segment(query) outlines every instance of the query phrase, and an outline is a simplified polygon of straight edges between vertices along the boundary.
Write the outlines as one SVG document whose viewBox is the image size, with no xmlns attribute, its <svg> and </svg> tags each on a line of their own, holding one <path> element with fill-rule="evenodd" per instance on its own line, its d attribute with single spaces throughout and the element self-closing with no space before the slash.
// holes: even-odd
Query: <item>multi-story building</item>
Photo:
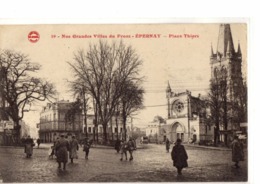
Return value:
<svg viewBox="0 0 260 184">
<path fill-rule="evenodd" d="M 57 136 L 61 134 L 72 135 L 76 135 L 77 139 L 81 139 L 87 136 L 91 139 L 95 139 L 101 142 L 103 141 L 103 127 L 99 120 L 95 124 L 95 115 L 91 112 L 86 115 L 86 123 L 84 120 L 84 113 L 79 113 L 75 114 L 74 122 L 66 118 L 66 115 L 71 108 L 73 102 L 66 101 L 62 100 L 64 101 L 60 101 L 53 103 L 54 104 L 49 103 L 45 106 L 40 114 L 40 122 L 37 126 L 39 129 L 39 138 L 44 142 L 51 142 L 55 140 Z M 117 138 L 122 139 L 123 135 L 123 127 L 122 118 L 113 116 L 107 126 L 107 131 L 109 140 L 116 140 Z M 132 122 L 128 120 L 126 124 L 126 130 L 127 128 L 128 137 L 131 133 L 132 127 Z M 94 138 L 93 136 L 94 133 L 97 136 Z"/>
<path fill-rule="evenodd" d="M 72 106 L 72 102 L 61 100 L 63 101 L 58 101 L 54 103 L 48 103 L 42 110 L 40 114 L 40 123 L 38 124 L 39 132 L 39 138 L 44 142 L 51 142 L 57 138 L 55 137 L 61 134 L 61 133 L 77 135 L 75 136 L 79 137 L 82 131 L 82 117 L 81 113 L 76 114 L 74 120 L 69 121 L 66 117 L 66 114 L 71 107 Z"/>
</svg>

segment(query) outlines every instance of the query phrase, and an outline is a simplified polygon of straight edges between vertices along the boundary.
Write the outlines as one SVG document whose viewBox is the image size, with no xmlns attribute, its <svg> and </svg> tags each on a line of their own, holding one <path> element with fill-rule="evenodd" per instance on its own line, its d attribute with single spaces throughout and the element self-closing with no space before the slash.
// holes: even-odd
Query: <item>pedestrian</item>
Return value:
<svg viewBox="0 0 260 184">
<path fill-rule="evenodd" d="M 130 161 L 133 160 L 133 152 L 135 148 L 135 144 L 133 139 L 131 138 L 129 138 L 129 140 L 127 144 L 127 146 L 130 156 L 130 160 L 129 158 Z"/>
<path fill-rule="evenodd" d="M 33 152 L 33 146 L 35 145 L 33 139 L 29 136 L 25 139 L 24 143 L 25 141 L 25 148 L 26 158 L 30 158 L 32 156 Z"/>
<path fill-rule="evenodd" d="M 241 161 L 244 161 L 244 158 L 243 145 L 239 140 L 237 135 L 235 135 L 233 141 L 231 145 L 232 149 L 232 161 L 236 163 L 235 164 L 234 167 L 237 168 L 241 167 L 239 165 L 240 160 Z"/>
<path fill-rule="evenodd" d="M 56 157 L 56 144 L 59 139 L 59 137 L 57 137 L 55 141 L 54 139 L 53 145 L 51 147 L 51 151 L 49 155 L 50 156 L 48 157 L 53 159 L 54 154 Z"/>
<path fill-rule="evenodd" d="M 166 142 L 165 142 L 167 154 L 169 152 L 170 146 L 170 142 L 168 138 L 166 138 Z"/>
<path fill-rule="evenodd" d="M 85 138 L 84 142 L 83 143 L 83 150 L 85 153 L 85 159 L 88 159 L 89 152 L 91 145 L 90 140 L 89 142 L 88 138 Z"/>
<path fill-rule="evenodd" d="M 120 150 L 120 142 L 121 142 L 118 138 L 115 143 L 115 149 L 117 152 L 118 154 Z"/>
<path fill-rule="evenodd" d="M 38 148 L 39 148 L 41 141 L 38 137 L 37 142 L 37 144 Z"/>
<path fill-rule="evenodd" d="M 123 159 L 123 155 L 125 155 L 125 159 L 127 160 L 127 153 L 128 147 L 127 142 L 126 142 L 123 140 L 122 140 L 120 145 L 121 159 L 120 158 L 121 162 Z"/>
<path fill-rule="evenodd" d="M 73 134 L 72 139 L 69 143 L 69 155 L 71 162 L 72 163 L 73 163 L 73 159 L 78 159 L 77 150 L 78 152 L 79 147 L 77 139 L 75 138 L 75 134 L 74 136 Z"/>
<path fill-rule="evenodd" d="M 63 170 L 66 170 L 66 165 L 68 161 L 68 156 L 69 142 L 65 139 L 63 134 L 61 134 L 60 137 L 59 141 L 58 139 L 55 146 L 57 159 L 58 164 L 58 168 L 61 169 L 61 163 L 63 163 Z"/>
<path fill-rule="evenodd" d="M 177 139 L 177 140 L 175 144 L 175 145 L 172 150 L 171 155 L 173 162 L 173 167 L 174 165 L 177 169 L 178 173 L 178 175 L 182 175 L 182 169 L 186 167 L 188 167 L 188 162 L 187 164 L 188 156 L 184 147 L 181 143 L 182 142 L 181 139 Z"/>
</svg>

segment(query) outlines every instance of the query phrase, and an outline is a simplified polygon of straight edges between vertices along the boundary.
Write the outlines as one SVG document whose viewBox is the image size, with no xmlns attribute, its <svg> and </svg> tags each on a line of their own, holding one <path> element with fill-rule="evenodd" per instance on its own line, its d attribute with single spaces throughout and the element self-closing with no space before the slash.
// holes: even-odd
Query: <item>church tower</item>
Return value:
<svg viewBox="0 0 260 184">
<path fill-rule="evenodd" d="M 228 97 L 228 101 L 234 101 L 238 97 L 241 87 L 243 83 L 241 65 L 242 67 L 242 55 L 241 50 L 239 42 L 238 44 L 237 51 L 235 51 L 232 35 L 231 31 L 230 24 L 221 24 L 219 28 L 219 31 L 217 47 L 215 54 L 211 45 L 211 54 L 210 58 L 211 70 L 211 80 L 215 81 L 218 80 L 223 80 L 224 77 L 226 81 L 227 79 Z"/>
<path fill-rule="evenodd" d="M 170 104 L 170 100 L 172 93 L 172 92 L 169 81 L 168 80 L 168 85 L 166 89 L 166 93 L 167 103 L 167 109 L 168 115 L 167 113 L 168 120 L 170 117 L 170 111 L 171 109 Z"/>
</svg>

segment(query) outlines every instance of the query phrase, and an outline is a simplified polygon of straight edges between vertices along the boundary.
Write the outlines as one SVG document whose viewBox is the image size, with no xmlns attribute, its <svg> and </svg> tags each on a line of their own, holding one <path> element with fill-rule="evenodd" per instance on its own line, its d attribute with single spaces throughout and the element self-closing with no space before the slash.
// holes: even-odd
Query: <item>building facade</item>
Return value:
<svg viewBox="0 0 260 184">
<path fill-rule="evenodd" d="M 75 135 L 79 138 L 82 131 L 82 117 L 81 113 L 77 115 L 75 115 L 75 117 L 74 121 L 68 121 L 66 118 L 66 114 L 71 107 L 72 106 L 72 102 L 61 100 L 63 101 L 58 101 L 54 103 L 49 103 L 44 107 L 43 108 L 40 114 L 40 121 L 38 125 L 37 125 L 39 129 L 39 138 L 44 142 L 53 142 L 56 138 L 58 136 L 61 134 Z"/>
<path fill-rule="evenodd" d="M 146 129 L 146 135 L 149 139 L 150 142 L 159 143 L 165 142 L 167 138 L 172 142 L 174 142 L 179 138 L 184 142 L 188 142 L 201 143 L 211 141 L 213 138 L 214 128 L 205 121 L 207 113 L 207 109 L 205 105 L 205 101 L 200 96 L 196 97 L 192 96 L 189 91 L 179 93 L 175 93 L 171 88 L 169 82 L 166 90 L 167 106 L 167 118 L 164 120 L 159 120 L 156 116 L 153 121 L 149 123 Z"/>
<path fill-rule="evenodd" d="M 72 106 L 73 102 L 66 101 L 62 100 L 64 101 L 60 101 L 53 103 L 48 103 L 43 109 L 40 114 L 40 122 L 36 127 L 39 128 L 39 138 L 44 142 L 52 142 L 61 134 L 65 134 L 70 138 L 71 135 L 75 135 L 77 139 L 82 139 L 87 136 L 90 138 L 102 143 L 103 141 L 103 127 L 99 120 L 95 124 L 95 116 L 92 112 L 86 115 L 86 123 L 84 120 L 84 113 L 77 113 L 73 122 L 67 119 L 66 115 Z M 122 139 L 123 135 L 123 127 L 122 118 L 113 116 L 107 126 L 108 139 L 112 141 L 118 139 L 116 138 Z M 132 122 L 128 120 L 126 124 L 127 136 L 130 136 L 132 131 Z M 95 133 L 95 138 L 93 137 Z"/>
<path fill-rule="evenodd" d="M 162 125 L 162 131 L 164 135 L 164 141 L 167 137 L 170 141 L 175 142 L 178 138 L 185 142 L 193 142 L 200 143 L 206 141 L 212 140 L 213 136 L 214 130 L 213 126 L 205 122 L 207 111 L 204 100 L 200 96 L 196 97 L 192 96 L 190 91 L 183 92 L 179 93 L 174 93 L 171 88 L 169 83 L 166 90 L 167 104 L 168 105 L 167 112 L 168 116 L 166 120 L 166 125 Z"/>
</svg>

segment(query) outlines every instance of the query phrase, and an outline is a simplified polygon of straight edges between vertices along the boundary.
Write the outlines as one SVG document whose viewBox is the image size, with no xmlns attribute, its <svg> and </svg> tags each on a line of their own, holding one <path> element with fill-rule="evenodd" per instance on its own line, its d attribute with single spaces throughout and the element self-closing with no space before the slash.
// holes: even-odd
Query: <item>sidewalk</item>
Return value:
<svg viewBox="0 0 260 184">
<path fill-rule="evenodd" d="M 182 144 L 188 147 L 193 147 L 207 149 L 216 150 L 227 151 L 231 151 L 231 148 L 223 147 L 218 147 L 210 146 L 206 146 L 195 144 L 189 144 L 185 143 L 187 144 Z"/>
</svg>

